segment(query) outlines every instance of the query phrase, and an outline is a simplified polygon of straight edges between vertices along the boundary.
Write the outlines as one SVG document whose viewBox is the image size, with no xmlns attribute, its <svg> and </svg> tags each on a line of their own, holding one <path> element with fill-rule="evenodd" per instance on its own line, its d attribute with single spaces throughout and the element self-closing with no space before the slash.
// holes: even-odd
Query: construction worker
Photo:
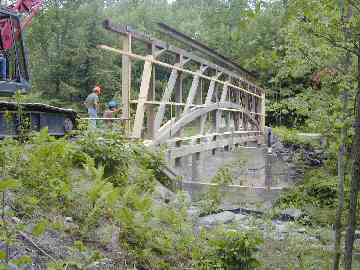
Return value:
<svg viewBox="0 0 360 270">
<path fill-rule="evenodd" d="M 103 118 L 114 118 L 115 114 L 121 110 L 117 108 L 118 106 L 117 102 L 113 100 L 108 103 L 108 108 L 103 114 Z M 105 119 L 104 121 L 106 125 L 108 128 L 112 128 L 113 122 L 113 120 L 109 119 Z"/>
<path fill-rule="evenodd" d="M 96 85 L 93 89 L 93 92 L 87 96 L 87 97 L 84 103 L 87 108 L 90 120 L 89 121 L 89 128 L 91 129 L 95 129 L 96 127 L 96 122 L 97 114 L 99 110 L 99 97 L 101 93 L 101 89 L 102 90 L 100 86 Z"/>
</svg>

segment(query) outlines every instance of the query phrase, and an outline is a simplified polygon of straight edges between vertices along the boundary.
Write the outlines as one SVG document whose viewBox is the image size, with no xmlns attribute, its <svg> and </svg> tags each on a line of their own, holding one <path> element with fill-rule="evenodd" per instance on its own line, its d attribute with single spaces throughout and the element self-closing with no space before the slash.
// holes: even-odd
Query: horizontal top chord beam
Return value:
<svg viewBox="0 0 360 270">
<path fill-rule="evenodd" d="M 131 53 L 121 50 L 117 49 L 104 45 L 97 45 L 98 48 L 114 52 L 119 54 L 126 55 L 132 58 L 141 60 L 145 61 L 149 61 L 159 65 L 162 66 L 172 69 L 176 69 L 185 73 L 191 74 L 192 75 L 201 77 L 210 81 L 214 81 L 223 85 L 225 84 L 229 87 L 236 89 L 260 99 L 264 98 L 263 97 L 240 87 L 211 77 L 189 70 L 173 65 L 166 63 L 153 59 L 150 60 L 144 56 L 139 55 Z"/>
<path fill-rule="evenodd" d="M 161 32 L 190 47 L 197 50 L 202 53 L 207 55 L 213 58 L 224 65 L 229 67 L 235 70 L 239 73 L 249 77 L 255 81 L 255 76 L 250 72 L 242 67 L 238 64 L 232 61 L 226 57 L 211 49 L 207 46 L 197 40 L 195 40 L 186 35 L 163 23 L 158 23 Z"/>
</svg>

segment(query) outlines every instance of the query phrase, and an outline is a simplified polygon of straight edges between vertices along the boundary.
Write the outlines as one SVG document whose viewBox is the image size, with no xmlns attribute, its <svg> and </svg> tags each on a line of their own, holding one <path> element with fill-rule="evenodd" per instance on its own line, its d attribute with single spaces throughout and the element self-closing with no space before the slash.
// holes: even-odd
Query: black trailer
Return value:
<svg viewBox="0 0 360 270">
<path fill-rule="evenodd" d="M 44 128 L 48 128 L 49 134 L 56 136 L 63 136 L 76 128 L 76 123 L 77 115 L 75 111 L 70 109 L 65 109 L 39 103 L 22 103 L 18 104 L 14 102 L 8 102 L 0 101 L 0 138 L 9 137 L 15 137 L 19 135 L 22 130 L 37 132 Z"/>
</svg>

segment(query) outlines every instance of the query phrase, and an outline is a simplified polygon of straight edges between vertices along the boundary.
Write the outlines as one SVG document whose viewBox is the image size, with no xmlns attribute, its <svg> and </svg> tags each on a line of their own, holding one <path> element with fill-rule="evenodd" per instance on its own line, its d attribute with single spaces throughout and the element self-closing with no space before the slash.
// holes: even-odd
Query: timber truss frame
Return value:
<svg viewBox="0 0 360 270">
<path fill-rule="evenodd" d="M 160 25 L 164 33 L 173 38 L 191 45 L 193 50 L 199 50 L 204 56 L 204 52 L 208 51 L 210 57 L 204 57 L 189 51 L 174 46 L 168 43 L 132 29 L 128 26 L 117 26 L 106 20 L 103 25 L 107 30 L 122 35 L 122 50 L 99 44 L 99 48 L 121 55 L 122 59 L 122 100 L 123 118 L 128 119 L 126 131 L 130 137 L 138 139 L 148 139 L 152 145 L 165 145 L 175 140 L 179 146 L 182 137 L 187 142 L 191 137 L 195 140 L 206 138 L 212 142 L 220 137 L 221 144 L 228 145 L 224 140 L 243 142 L 249 140 L 258 142 L 263 140 L 265 125 L 265 90 L 254 83 L 255 79 L 250 73 L 228 59 L 216 53 L 200 43 L 195 41 L 165 25 Z M 136 98 L 132 98 L 132 66 L 136 62 L 143 62 L 143 66 L 140 89 Z M 160 92 L 156 87 L 156 68 L 168 71 L 169 75 Z M 145 53 L 135 53 L 133 45 L 135 41 L 145 45 Z M 190 126 L 198 129 L 190 135 L 183 131 Z M 191 154 L 192 152 L 190 148 L 186 153 Z M 186 78 L 187 83 L 183 83 Z"/>
</svg>

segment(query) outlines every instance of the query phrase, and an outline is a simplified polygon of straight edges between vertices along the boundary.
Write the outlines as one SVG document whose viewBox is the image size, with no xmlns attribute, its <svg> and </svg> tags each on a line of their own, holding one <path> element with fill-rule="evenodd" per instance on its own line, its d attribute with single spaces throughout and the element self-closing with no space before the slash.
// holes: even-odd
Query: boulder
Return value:
<svg viewBox="0 0 360 270">
<path fill-rule="evenodd" d="M 155 187 L 155 189 L 153 195 L 154 200 L 161 203 L 168 203 L 174 200 L 175 198 L 175 194 L 164 186 L 162 184 L 158 183 Z"/>
<path fill-rule="evenodd" d="M 290 208 L 283 210 L 281 213 L 283 219 L 299 219 L 302 215 L 303 217 L 303 214 L 301 210 L 294 208 Z"/>
<path fill-rule="evenodd" d="M 199 220 L 199 225 L 210 226 L 223 224 L 227 224 L 231 222 L 235 219 L 235 214 L 229 211 L 225 211 L 220 213 L 203 217 L 202 216 Z"/>
<path fill-rule="evenodd" d="M 188 216 L 192 219 L 196 219 L 199 218 L 201 211 L 198 207 L 192 206 L 190 206 L 187 210 L 187 212 Z"/>
<path fill-rule="evenodd" d="M 234 218 L 234 222 L 239 223 L 248 223 L 248 221 L 249 217 L 246 215 L 240 214 L 236 214 Z"/>
</svg>

